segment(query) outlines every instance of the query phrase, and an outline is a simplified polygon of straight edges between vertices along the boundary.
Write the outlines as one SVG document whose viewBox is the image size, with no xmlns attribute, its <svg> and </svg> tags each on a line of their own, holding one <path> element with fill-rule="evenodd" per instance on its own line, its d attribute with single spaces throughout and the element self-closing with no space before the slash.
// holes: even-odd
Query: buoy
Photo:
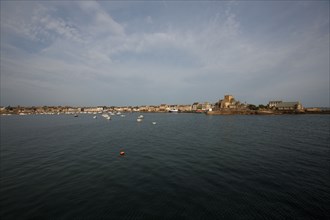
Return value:
<svg viewBox="0 0 330 220">
<path fill-rule="evenodd" d="M 126 152 L 122 151 L 120 153 L 121 156 L 125 155 L 125 153 Z"/>
</svg>

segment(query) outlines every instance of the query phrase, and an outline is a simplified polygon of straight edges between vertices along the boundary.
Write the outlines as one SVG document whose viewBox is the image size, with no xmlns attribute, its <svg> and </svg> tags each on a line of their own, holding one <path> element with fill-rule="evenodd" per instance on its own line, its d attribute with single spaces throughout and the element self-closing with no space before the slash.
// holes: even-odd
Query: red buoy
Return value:
<svg viewBox="0 0 330 220">
<path fill-rule="evenodd" d="M 125 153 L 126 152 L 122 151 L 120 153 L 121 156 L 125 155 Z"/>
</svg>

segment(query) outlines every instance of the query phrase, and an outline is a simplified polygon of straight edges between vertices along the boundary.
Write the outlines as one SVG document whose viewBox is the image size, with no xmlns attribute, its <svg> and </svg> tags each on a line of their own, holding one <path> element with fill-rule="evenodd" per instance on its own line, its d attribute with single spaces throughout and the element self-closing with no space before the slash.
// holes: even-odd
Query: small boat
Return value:
<svg viewBox="0 0 330 220">
<path fill-rule="evenodd" d="M 143 115 L 139 115 L 138 118 L 139 119 L 143 119 L 145 117 Z"/>
<path fill-rule="evenodd" d="M 153 125 L 158 124 L 156 122 L 152 122 Z"/>
<path fill-rule="evenodd" d="M 125 117 L 125 115 L 120 115 L 121 117 Z"/>
<path fill-rule="evenodd" d="M 168 111 L 171 113 L 178 113 L 178 109 L 172 109 Z"/>
<path fill-rule="evenodd" d="M 74 117 L 78 117 L 77 113 L 76 115 L 75 113 Z"/>
<path fill-rule="evenodd" d="M 98 118 L 96 117 L 98 116 L 93 116 L 94 119 Z"/>
<path fill-rule="evenodd" d="M 105 113 L 101 115 L 103 117 L 108 120 L 111 120 L 111 117 L 107 114 Z"/>
<path fill-rule="evenodd" d="M 137 122 L 142 122 L 142 118 L 137 118 Z"/>
</svg>

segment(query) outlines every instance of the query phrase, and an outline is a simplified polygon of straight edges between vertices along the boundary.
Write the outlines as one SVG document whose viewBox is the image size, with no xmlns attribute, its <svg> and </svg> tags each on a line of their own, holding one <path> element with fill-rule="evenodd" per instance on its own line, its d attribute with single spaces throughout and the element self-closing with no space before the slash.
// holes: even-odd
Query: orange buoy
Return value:
<svg viewBox="0 0 330 220">
<path fill-rule="evenodd" d="M 126 152 L 122 151 L 120 153 L 121 156 L 125 155 L 125 153 Z"/>
</svg>

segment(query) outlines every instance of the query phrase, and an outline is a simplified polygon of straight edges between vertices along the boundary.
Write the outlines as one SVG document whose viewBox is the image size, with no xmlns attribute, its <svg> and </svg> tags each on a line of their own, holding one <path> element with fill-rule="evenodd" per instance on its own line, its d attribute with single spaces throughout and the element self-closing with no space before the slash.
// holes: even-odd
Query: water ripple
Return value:
<svg viewBox="0 0 330 220">
<path fill-rule="evenodd" d="M 146 114 L 143 123 L 136 123 L 137 114 L 127 114 L 125 118 L 115 117 L 110 121 L 92 119 L 88 114 L 77 118 L 68 116 L 50 117 L 41 116 L 13 117 L 1 118 L 1 219 L 8 219 L 59 219 L 161 219 L 229 219 L 276 219 L 280 218 L 303 219 L 326 219 L 330 214 L 328 208 L 330 197 L 329 125 L 327 116 L 228 116 L 210 117 L 200 114 Z M 125 156 L 120 156 L 119 151 L 125 151 Z M 152 125 L 151 121 L 157 121 L 157 125 Z"/>
</svg>

